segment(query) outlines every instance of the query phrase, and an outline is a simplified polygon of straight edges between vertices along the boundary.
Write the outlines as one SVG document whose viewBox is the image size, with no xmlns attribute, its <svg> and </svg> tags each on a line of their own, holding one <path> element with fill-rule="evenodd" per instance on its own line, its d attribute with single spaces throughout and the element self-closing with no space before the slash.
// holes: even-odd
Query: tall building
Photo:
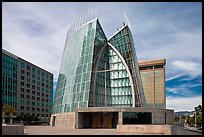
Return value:
<svg viewBox="0 0 204 137">
<path fill-rule="evenodd" d="M 149 102 L 150 98 L 145 92 L 142 83 L 144 79 L 142 79 L 140 74 L 141 68 L 139 69 L 137 57 L 134 43 L 130 28 L 126 24 L 108 39 L 107 39 L 98 19 L 91 19 L 85 15 L 79 18 L 69 30 L 67 36 L 65 45 L 58 79 L 52 114 L 50 122 L 51 126 L 68 126 L 74 128 L 116 128 L 117 125 L 122 126 L 126 124 L 172 124 L 173 120 L 173 111 L 160 107 L 164 104 L 156 104 L 158 107 L 151 106 L 152 102 Z M 147 106 L 147 99 L 149 104 Z M 158 81 L 156 84 L 160 84 Z"/>
<path fill-rule="evenodd" d="M 53 74 L 27 61 L 3 49 L 2 50 L 2 106 L 5 105 L 10 105 L 15 107 L 16 108 L 19 115 L 31 115 L 36 116 L 40 118 L 42 122 L 48 122 L 50 118 L 52 110 L 53 96 Z"/>
<path fill-rule="evenodd" d="M 136 53 L 134 48 L 134 44 L 132 40 L 132 36 L 128 26 L 125 26 L 114 35 L 108 42 L 100 24 L 97 18 L 79 27 L 80 28 L 75 31 L 67 36 L 67 38 L 63 54 L 62 62 L 58 81 L 57 85 L 55 101 L 53 108 L 53 113 L 74 112 L 75 108 L 84 107 L 123 107 L 140 106 L 145 105 L 145 101 L 143 96 L 143 90 L 137 62 Z M 122 38 L 125 41 L 121 41 Z"/>
<path fill-rule="evenodd" d="M 157 60 L 150 60 L 140 61 L 138 62 L 139 64 L 140 73 L 142 81 L 144 92 L 145 97 L 147 106 L 147 108 L 158 108 L 165 109 L 166 107 L 166 94 L 165 75 L 165 68 L 166 60 L 164 59 L 159 59 Z"/>
</svg>

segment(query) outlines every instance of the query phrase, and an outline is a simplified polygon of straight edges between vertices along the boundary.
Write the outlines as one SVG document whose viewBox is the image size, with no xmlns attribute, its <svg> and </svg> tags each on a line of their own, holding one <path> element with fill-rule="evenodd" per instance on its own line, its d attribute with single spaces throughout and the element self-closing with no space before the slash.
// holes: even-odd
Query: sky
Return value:
<svg viewBox="0 0 204 137">
<path fill-rule="evenodd" d="M 67 33 L 70 27 L 81 15 L 90 10 L 97 9 L 97 17 L 107 37 L 108 38 L 123 26 L 123 22 L 126 22 L 124 14 L 128 16 L 136 50 L 138 61 L 153 59 L 157 59 L 166 58 L 166 97 L 167 109 L 172 109 L 175 111 L 192 111 L 197 104 L 202 104 L 202 2 L 115 2 L 2 2 L 2 48 L 36 65 L 49 71 L 54 74 L 54 89 L 56 89 L 56 85 L 60 68 L 61 60 Z"/>
</svg>

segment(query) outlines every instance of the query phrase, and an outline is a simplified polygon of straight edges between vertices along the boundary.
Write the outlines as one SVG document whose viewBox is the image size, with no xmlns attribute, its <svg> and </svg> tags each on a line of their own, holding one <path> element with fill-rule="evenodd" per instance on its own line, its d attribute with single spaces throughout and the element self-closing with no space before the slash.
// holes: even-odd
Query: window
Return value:
<svg viewBox="0 0 204 137">
<path fill-rule="evenodd" d="M 30 94 L 30 89 L 27 89 L 27 94 Z"/>
<path fill-rule="evenodd" d="M 21 80 L 24 80 L 24 76 L 21 76 Z"/>
<path fill-rule="evenodd" d="M 21 74 L 24 74 L 24 70 L 21 69 Z"/>
<path fill-rule="evenodd" d="M 32 111 L 35 111 L 35 109 L 36 108 L 32 107 Z M 33 114 L 34 114 L 34 113 L 33 112 Z"/>
<path fill-rule="evenodd" d="M 140 67 L 140 70 L 146 70 L 153 69 L 153 66 L 149 66 L 145 67 Z"/>
<path fill-rule="evenodd" d="M 30 101 L 26 101 L 26 104 L 29 105 L 30 105 Z"/>
<path fill-rule="evenodd" d="M 35 80 L 32 80 L 32 84 L 35 84 Z"/>
<path fill-rule="evenodd" d="M 30 71 L 30 65 L 27 65 L 27 71 Z"/>
<path fill-rule="evenodd" d="M 42 76 L 44 77 L 44 72 L 42 72 Z"/>
<path fill-rule="evenodd" d="M 24 86 L 24 82 L 21 82 L 21 86 Z"/>
<path fill-rule="evenodd" d="M 24 70 L 25 66 L 24 62 L 21 62 L 21 68 L 23 68 Z"/>
<path fill-rule="evenodd" d="M 29 111 L 30 111 L 30 107 L 26 107 L 26 110 Z"/>
<path fill-rule="evenodd" d="M 24 106 L 21 106 L 21 110 L 24 110 Z"/>
<path fill-rule="evenodd" d="M 30 99 L 30 95 L 27 95 L 27 99 Z"/>
<path fill-rule="evenodd" d="M 35 96 L 32 96 L 32 100 L 35 100 Z"/>
<path fill-rule="evenodd" d="M 36 71 L 36 70 L 33 66 L 32 68 L 32 72 L 35 73 Z"/>
<path fill-rule="evenodd" d="M 30 76 L 30 72 L 27 72 L 27 76 L 31 77 Z"/>
<path fill-rule="evenodd" d="M 35 79 L 35 74 L 32 74 L 32 78 Z"/>
<path fill-rule="evenodd" d="M 41 70 L 37 69 L 37 74 L 40 75 L 40 71 Z"/>
<path fill-rule="evenodd" d="M 24 88 L 21 88 L 21 92 L 24 92 Z"/>
<path fill-rule="evenodd" d="M 27 78 L 27 82 L 30 82 L 30 78 Z"/>
<path fill-rule="evenodd" d="M 35 106 L 35 102 L 32 102 L 32 106 Z"/>
<path fill-rule="evenodd" d="M 32 89 L 35 89 L 35 87 L 36 86 L 32 85 Z"/>
<path fill-rule="evenodd" d="M 30 84 L 27 83 L 27 87 L 30 88 Z"/>
<path fill-rule="evenodd" d="M 158 65 L 153 67 L 156 69 L 159 68 L 163 68 L 163 65 Z"/>
<path fill-rule="evenodd" d="M 21 105 L 24 105 L 24 100 L 21 100 Z"/>
</svg>

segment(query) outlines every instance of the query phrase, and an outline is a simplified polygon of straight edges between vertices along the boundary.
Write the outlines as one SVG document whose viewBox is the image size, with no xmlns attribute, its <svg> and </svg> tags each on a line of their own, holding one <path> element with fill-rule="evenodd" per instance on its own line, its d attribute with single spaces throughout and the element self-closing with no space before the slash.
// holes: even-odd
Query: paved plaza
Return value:
<svg viewBox="0 0 204 137">
<path fill-rule="evenodd" d="M 64 127 L 59 127 L 43 126 L 26 126 L 25 125 L 24 130 L 25 135 L 134 135 L 134 133 L 117 133 L 116 129 L 72 129 Z"/>
</svg>

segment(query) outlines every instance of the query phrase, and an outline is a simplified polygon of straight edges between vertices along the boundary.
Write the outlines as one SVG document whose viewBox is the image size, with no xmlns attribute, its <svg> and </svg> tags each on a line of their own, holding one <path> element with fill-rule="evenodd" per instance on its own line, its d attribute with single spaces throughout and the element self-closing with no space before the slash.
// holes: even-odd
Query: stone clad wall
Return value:
<svg viewBox="0 0 204 137">
<path fill-rule="evenodd" d="M 24 125 L 2 125 L 2 135 L 23 135 L 24 133 Z"/>
<path fill-rule="evenodd" d="M 54 126 L 61 127 L 66 127 L 75 128 L 75 112 L 69 112 L 65 113 L 55 114 L 51 116 L 50 125 L 52 125 L 53 116 L 55 116 L 55 122 Z"/>
<path fill-rule="evenodd" d="M 118 125 L 117 128 L 117 132 L 121 132 L 132 133 L 134 132 L 136 134 L 154 134 L 167 135 L 171 135 L 171 126 L 169 125 Z"/>
<path fill-rule="evenodd" d="M 184 127 L 180 127 L 175 125 L 118 125 L 117 128 L 117 132 L 130 133 L 140 134 L 161 135 L 202 135 L 202 132 L 200 131 L 198 131 L 186 129 Z"/>
</svg>

